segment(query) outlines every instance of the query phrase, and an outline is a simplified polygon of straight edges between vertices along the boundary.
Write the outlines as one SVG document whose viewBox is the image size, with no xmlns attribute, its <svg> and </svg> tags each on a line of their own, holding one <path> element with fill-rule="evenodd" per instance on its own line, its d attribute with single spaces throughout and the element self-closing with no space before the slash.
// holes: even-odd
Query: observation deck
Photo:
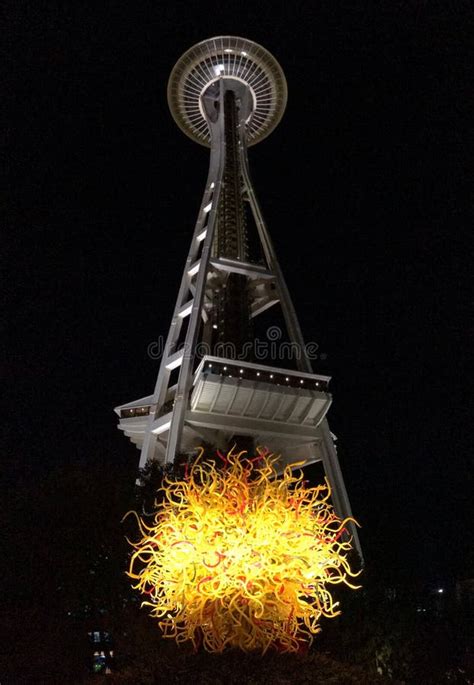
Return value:
<svg viewBox="0 0 474 685">
<path fill-rule="evenodd" d="M 329 377 L 206 355 L 195 371 L 189 405 L 186 411 L 182 445 L 182 451 L 193 450 L 205 439 L 206 431 L 211 430 L 218 447 L 227 444 L 234 435 L 243 434 L 252 436 L 257 444 L 268 447 L 273 452 L 280 453 L 291 462 L 303 458 L 309 463 L 320 460 L 320 456 L 315 445 L 318 441 L 318 427 L 329 409 L 332 399 L 328 391 Z M 120 418 L 119 427 L 137 447 L 141 448 L 149 421 L 153 397 L 149 396 L 116 408 L 116 412 Z M 162 461 L 174 403 L 175 386 L 170 389 L 161 413 L 153 422 L 151 430 L 157 437 L 157 458 Z"/>
<path fill-rule="evenodd" d="M 252 110 L 246 122 L 246 137 L 247 145 L 254 145 L 269 135 L 279 123 L 285 110 L 287 98 L 287 86 L 284 73 L 278 62 L 265 48 L 250 40 L 232 36 L 218 36 L 201 42 L 192 47 L 178 60 L 171 73 L 168 85 L 168 103 L 174 120 L 187 136 L 199 144 L 210 147 L 210 134 L 202 103 L 202 98 L 207 89 L 220 78 L 234 79 L 248 86 L 252 99 Z"/>
</svg>

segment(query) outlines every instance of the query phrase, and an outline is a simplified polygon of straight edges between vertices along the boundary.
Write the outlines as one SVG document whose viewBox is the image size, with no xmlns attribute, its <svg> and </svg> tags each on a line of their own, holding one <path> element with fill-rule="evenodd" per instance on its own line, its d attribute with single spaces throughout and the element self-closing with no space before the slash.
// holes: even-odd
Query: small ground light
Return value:
<svg viewBox="0 0 474 685">
<path fill-rule="evenodd" d="M 224 366 L 223 369 L 225 372 L 227 370 L 227 366 Z"/>
<path fill-rule="evenodd" d="M 440 594 L 444 593 L 444 589 L 442 588 L 438 588 L 437 592 Z"/>
<path fill-rule="evenodd" d="M 256 372 L 258 373 L 255 375 L 260 376 L 260 372 Z"/>
<path fill-rule="evenodd" d="M 300 382 L 302 384 L 305 382 L 301 379 Z"/>
<path fill-rule="evenodd" d="M 270 378 L 273 379 L 274 375 L 272 374 L 270 374 Z"/>
<path fill-rule="evenodd" d="M 240 373 L 243 373 L 245 371 L 242 369 L 240 369 Z"/>
<path fill-rule="evenodd" d="M 217 329 L 218 328 L 217 324 L 213 324 L 213 329 Z"/>
<path fill-rule="evenodd" d="M 289 381 L 289 377 L 287 377 L 284 379 L 288 382 Z"/>
</svg>

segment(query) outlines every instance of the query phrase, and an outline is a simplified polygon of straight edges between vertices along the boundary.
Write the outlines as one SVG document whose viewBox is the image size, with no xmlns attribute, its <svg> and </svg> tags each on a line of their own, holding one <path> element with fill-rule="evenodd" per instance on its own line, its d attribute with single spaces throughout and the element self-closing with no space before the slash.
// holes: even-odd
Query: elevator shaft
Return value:
<svg viewBox="0 0 474 685">
<path fill-rule="evenodd" d="M 248 261 L 248 245 L 239 150 L 239 126 L 238 105 L 235 93 L 231 90 L 225 90 L 224 101 L 225 161 L 222 187 L 217 210 L 217 223 L 215 249 L 215 256 L 246 262 Z M 251 340 L 252 332 L 248 280 L 246 276 L 235 273 L 228 273 L 215 295 L 215 321 L 217 326 L 215 340 L 216 345 L 233 345 L 238 356 L 242 353 L 245 343 Z M 243 358 L 250 360 L 250 355 L 246 354 Z"/>
</svg>

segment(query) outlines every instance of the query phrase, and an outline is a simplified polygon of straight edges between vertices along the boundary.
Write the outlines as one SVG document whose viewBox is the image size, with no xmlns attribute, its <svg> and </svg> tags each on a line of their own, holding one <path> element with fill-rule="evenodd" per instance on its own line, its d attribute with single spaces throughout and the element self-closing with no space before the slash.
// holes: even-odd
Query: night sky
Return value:
<svg viewBox="0 0 474 685">
<path fill-rule="evenodd" d="M 432 582 L 473 574 L 468 549 L 472 479 L 468 450 L 471 440 L 467 330 L 470 312 L 468 231 L 472 222 L 472 68 L 473 13 L 469 2 L 332 2 L 200 3 L 199 13 L 183 2 L 105 3 L 11 3 L 7 8 L 7 78 L 2 85 L 9 111 L 3 132 L 9 195 L 3 242 L 9 339 L 7 344 L 8 408 L 5 457 L 10 470 L 9 487 L 17 487 L 22 476 L 40 479 L 61 462 L 88 464 L 100 453 L 104 459 L 138 462 L 139 452 L 118 432 L 113 407 L 152 392 L 159 363 L 146 355 L 148 345 L 167 332 L 207 173 L 208 151 L 185 137 L 172 120 L 166 100 L 167 77 L 179 56 L 196 42 L 218 34 L 236 34 L 260 42 L 275 55 L 286 73 L 289 95 L 286 116 L 269 138 L 249 151 L 254 182 L 307 341 L 316 341 L 327 358 L 315 364 L 315 371 L 331 375 L 334 400 L 329 416 L 354 513 L 363 525 L 361 538 L 369 563 L 383 561 L 398 573 Z"/>
</svg>

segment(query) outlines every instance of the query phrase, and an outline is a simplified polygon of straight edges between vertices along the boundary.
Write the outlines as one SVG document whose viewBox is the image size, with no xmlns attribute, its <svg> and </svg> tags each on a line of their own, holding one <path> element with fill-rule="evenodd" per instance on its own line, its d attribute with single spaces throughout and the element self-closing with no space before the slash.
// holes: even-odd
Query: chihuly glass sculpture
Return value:
<svg viewBox="0 0 474 685">
<path fill-rule="evenodd" d="M 182 642 L 191 640 L 196 649 L 201 643 L 209 652 L 220 652 L 227 647 L 266 652 L 271 646 L 285 652 L 297 652 L 304 643 L 311 643 L 314 635 L 320 631 L 320 617 L 334 617 L 340 613 L 331 593 L 332 585 L 342 583 L 356 590 L 350 579 L 359 574 L 352 572 L 348 559 L 351 542 L 345 527 L 349 519 L 340 520 L 329 503 L 330 491 L 328 483 L 309 488 L 301 470 L 302 462 L 287 467 L 280 476 L 277 472 L 277 458 L 260 449 L 252 459 L 244 452 L 217 453 L 220 463 L 204 460 L 204 449 L 181 479 L 164 478 L 161 495 L 151 526 L 138 518 L 142 539 L 133 545 L 129 576 L 135 581 L 134 587 L 147 596 L 143 604 L 151 608 L 151 615 L 157 618 L 164 636 Z"/>
</svg>

